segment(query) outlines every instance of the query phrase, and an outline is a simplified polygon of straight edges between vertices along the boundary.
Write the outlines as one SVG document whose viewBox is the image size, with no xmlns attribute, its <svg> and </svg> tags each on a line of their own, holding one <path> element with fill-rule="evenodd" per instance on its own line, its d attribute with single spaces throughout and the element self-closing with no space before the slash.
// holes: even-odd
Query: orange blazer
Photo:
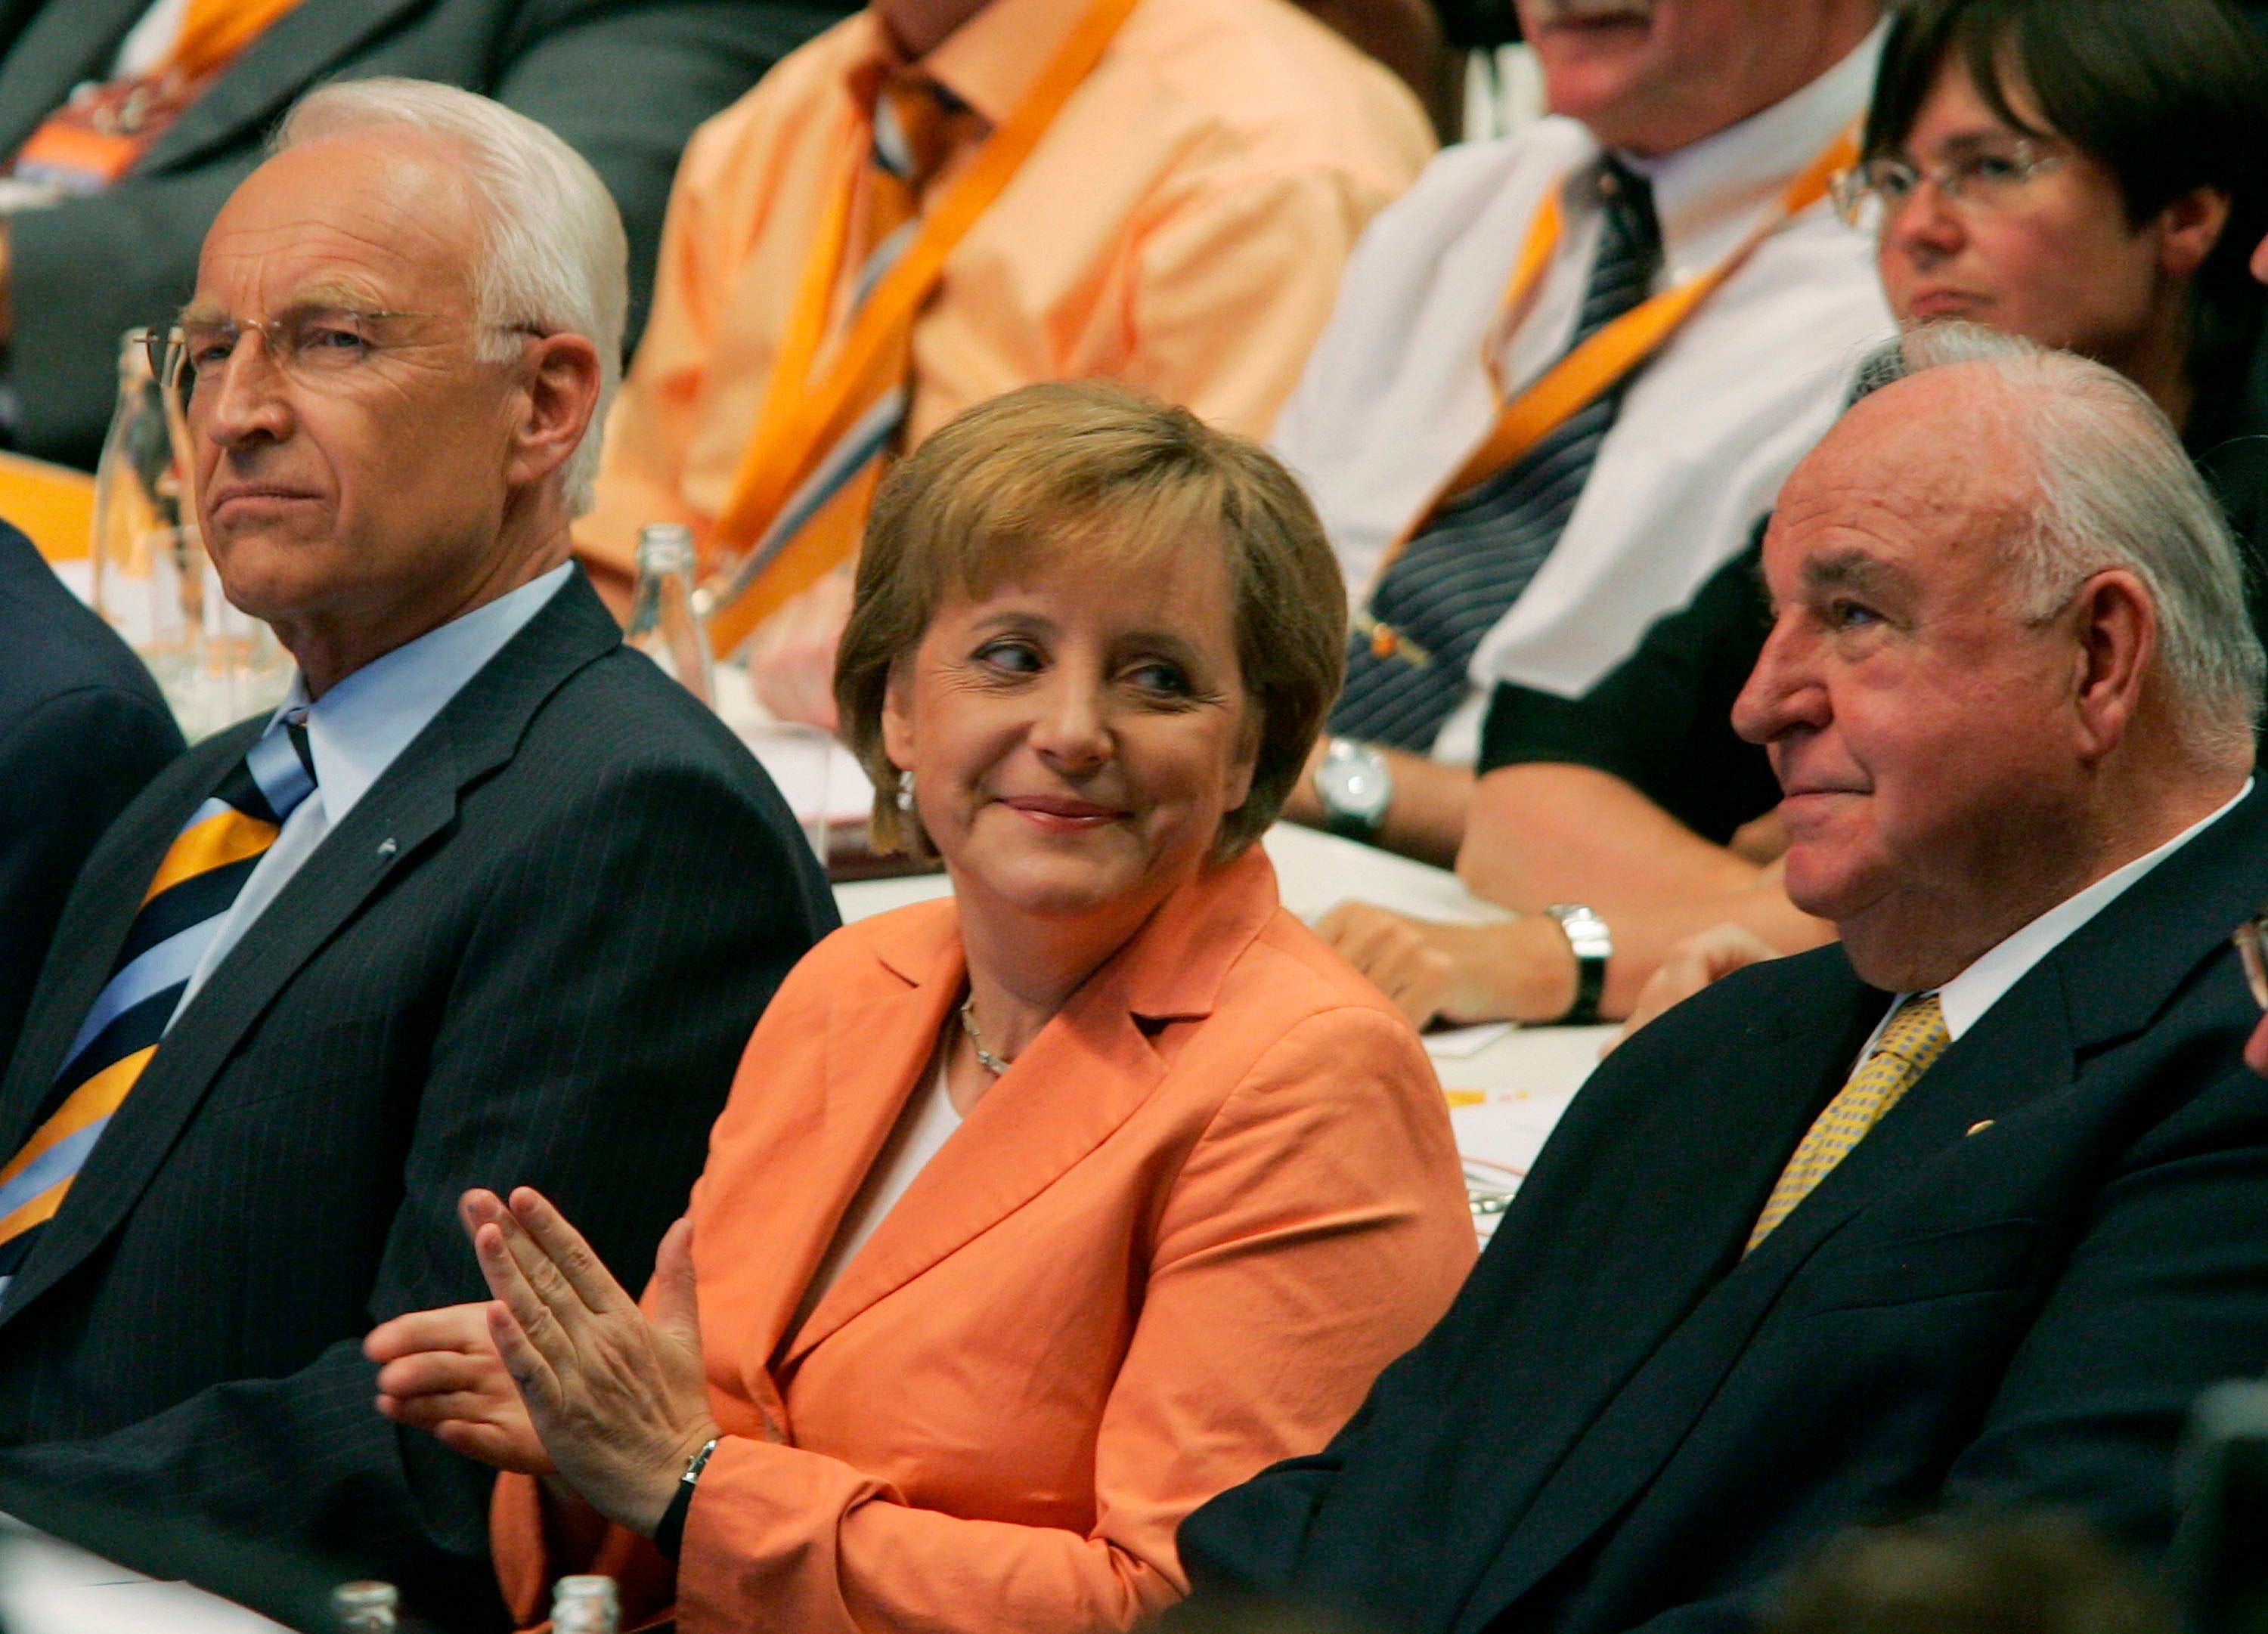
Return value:
<svg viewBox="0 0 2268 1634">
<path fill-rule="evenodd" d="M 1179 892 L 1047 1024 L 912 1183 L 788 1343 L 784 1331 L 964 992 L 965 959 L 952 902 L 925 903 L 848 927 L 825 940 L 790 975 L 754 1034 L 689 1207 L 712 1410 L 725 1433 L 700 1481 L 673 1585 L 684 1631 L 1117 1630 L 1156 1614 L 1186 1592 L 1174 1533 L 1191 1509 L 1276 1460 L 1316 1450 L 1343 1424 L 1381 1367 L 1418 1339 L 1447 1306 L 1476 1251 L 1444 1099 L 1418 1039 L 1383 997 L 1278 904 L 1274 872 L 1258 846 Z M 553 1573 L 587 1568 L 617 1576 L 632 1620 L 666 1608 L 671 1570 L 645 1541 L 616 1530 L 590 1563 L 548 1559 L 535 1483 L 505 1476 L 492 1515 L 500 1582 L 523 1625 L 542 1617 Z"/>
</svg>

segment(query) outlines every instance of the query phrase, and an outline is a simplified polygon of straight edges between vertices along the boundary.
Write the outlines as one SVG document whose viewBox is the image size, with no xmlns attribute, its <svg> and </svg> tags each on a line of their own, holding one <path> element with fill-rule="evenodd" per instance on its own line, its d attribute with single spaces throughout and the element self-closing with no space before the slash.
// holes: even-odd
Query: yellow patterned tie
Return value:
<svg viewBox="0 0 2268 1634">
<path fill-rule="evenodd" d="M 1808 1130 L 1778 1180 L 1748 1241 L 1747 1249 L 1752 1252 L 1867 1135 L 1937 1059 L 1950 1041 L 1937 993 L 1915 995 L 1904 1002 L 1883 1028 L 1872 1050 Z"/>
</svg>

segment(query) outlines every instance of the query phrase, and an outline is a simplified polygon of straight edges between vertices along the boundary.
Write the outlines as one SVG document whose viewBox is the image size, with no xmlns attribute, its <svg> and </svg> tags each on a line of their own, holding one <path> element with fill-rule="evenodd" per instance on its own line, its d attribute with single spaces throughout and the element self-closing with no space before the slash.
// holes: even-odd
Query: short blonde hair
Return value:
<svg viewBox="0 0 2268 1634">
<path fill-rule="evenodd" d="M 877 850 L 925 848 L 917 821 L 898 804 L 902 775 L 884 751 L 881 721 L 892 673 L 913 654 L 939 608 L 953 592 L 976 597 L 1058 553 L 1107 554 L 1134 572 L 1164 551 L 1202 535 L 1217 539 L 1227 559 L 1241 680 L 1248 699 L 1256 768 L 1248 799 L 1224 820 L 1213 851 L 1220 861 L 1241 852 L 1272 823 L 1296 781 L 1344 677 L 1347 602 L 1336 563 L 1311 503 L 1283 465 L 1254 442 L 1208 427 L 1193 415 L 1115 386 L 1083 381 L 1029 386 L 968 410 L 934 434 L 882 483 L 867 525 L 851 613 L 838 651 L 834 687 L 845 739 L 876 786 L 872 838 Z"/>
</svg>

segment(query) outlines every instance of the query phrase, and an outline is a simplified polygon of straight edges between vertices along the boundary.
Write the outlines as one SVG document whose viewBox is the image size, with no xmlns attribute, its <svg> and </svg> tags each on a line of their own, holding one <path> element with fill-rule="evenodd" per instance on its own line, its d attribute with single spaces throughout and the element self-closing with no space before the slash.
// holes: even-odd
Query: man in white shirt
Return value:
<svg viewBox="0 0 2268 1634">
<path fill-rule="evenodd" d="M 1461 840 L 1483 705 L 1496 681 L 1580 694 L 1746 541 L 1789 469 L 1831 422 L 1855 364 L 1893 328 L 1863 239 L 1836 219 L 1823 190 L 1868 97 L 1877 48 L 1875 0 L 1519 0 L 1555 116 L 1503 140 L 1449 149 L 1366 233 L 1349 268 L 1334 314 L 1275 431 L 1274 445 L 1309 486 L 1338 554 L 1358 618 L 1347 690 L 1292 815 L 1446 864 Z M 1492 442 L 1503 404 L 1535 410 L 1572 379 L 1590 394 L 1542 413 L 1524 443 Z M 1605 350 L 1562 369 L 1574 342 L 1597 337 Z"/>
<path fill-rule="evenodd" d="M 1488 1629 L 1734 1630 L 1756 1626 L 1784 1576 L 1841 1530 L 1925 1509 L 2054 1505 L 2146 1552 L 2169 1545 L 2178 1512 L 2173 1459 L 2194 1395 L 2268 1357 L 2268 1102 L 2241 1056 L 2256 1015 L 2229 933 L 2268 890 L 2268 797 L 2251 784 L 2264 656 L 2247 620 L 2239 560 L 2216 506 L 2163 417 L 2134 386 L 2093 362 L 2042 353 L 1927 367 L 1859 402 L 1789 479 L 1763 549 L 1775 625 L 1734 718 L 1768 747 L 1785 795 L 1790 895 L 1839 928 L 1839 945 L 1740 970 L 1633 1035 L 1592 1078 L 1557 1129 L 1449 1314 L 1389 1372 L 1331 1448 L 1269 1471 L 1193 1514 L 1177 1541 L 1196 1592 L 1281 1594 L 1417 1634 Z"/>
<path fill-rule="evenodd" d="M 570 556 L 569 521 L 587 499 L 600 414 L 616 376 L 626 288 L 622 227 L 598 176 L 556 136 L 496 103 L 442 85 L 372 79 L 328 88 L 295 109 L 280 147 L 219 212 L 164 364 L 188 432 L 202 530 L 229 600 L 272 624 L 299 666 L 284 706 L 207 740 L 157 778 L 96 847 L 63 916 L 0 1093 L 0 1506 L 130 1560 L 139 1543 L 85 1528 L 107 1511 L 214 1547 L 150 1564 L 304 1617 L 275 1582 L 234 1579 L 229 1561 L 301 1561 L 315 1577 L 392 1580 L 424 1619 L 446 1628 L 503 1626 L 486 1546 L 487 1471 L 372 1421 L 376 1373 L 359 1345 L 373 1319 L 480 1294 L 454 1211 L 461 1193 L 541 1173 L 598 1220 L 616 1274 L 639 1279 L 689 1189 L 740 1050 L 777 981 L 835 919 L 828 890 L 793 820 L 746 750 L 695 700 L 633 651 Z"/>
</svg>

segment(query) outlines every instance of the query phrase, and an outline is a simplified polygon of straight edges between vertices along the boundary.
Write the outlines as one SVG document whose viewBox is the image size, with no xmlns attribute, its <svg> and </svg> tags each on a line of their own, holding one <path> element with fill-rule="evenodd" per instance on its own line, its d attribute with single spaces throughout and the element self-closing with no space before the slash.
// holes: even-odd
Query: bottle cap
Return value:
<svg viewBox="0 0 2268 1634">
<path fill-rule="evenodd" d="M 331 1598 L 332 1608 L 338 1611 L 398 1608 L 400 1594 L 393 1584 L 381 1581 L 364 1580 L 342 1583 L 333 1589 Z"/>
<path fill-rule="evenodd" d="M 692 529 L 681 523 L 652 523 L 640 529 L 637 558 L 640 572 L 664 573 L 680 570 L 690 571 L 696 561 Z"/>
<path fill-rule="evenodd" d="M 601 1575 L 571 1575 L 558 1579 L 555 1589 L 555 1610 L 560 1606 L 573 1603 L 600 1603 L 611 1609 L 617 1604 L 615 1583 L 611 1577 Z"/>
</svg>

